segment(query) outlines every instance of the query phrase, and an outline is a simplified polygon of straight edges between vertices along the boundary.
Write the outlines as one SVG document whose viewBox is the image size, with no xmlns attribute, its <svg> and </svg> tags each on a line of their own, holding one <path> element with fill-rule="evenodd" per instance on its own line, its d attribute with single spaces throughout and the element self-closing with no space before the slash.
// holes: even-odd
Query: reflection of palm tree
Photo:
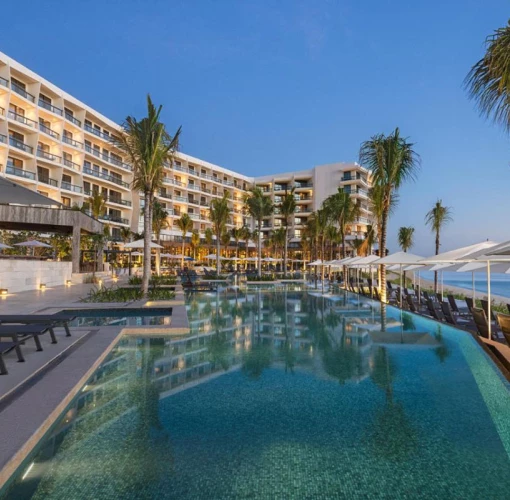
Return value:
<svg viewBox="0 0 510 500">
<path fill-rule="evenodd" d="M 230 344 L 228 340 L 226 332 L 222 332 L 218 330 L 210 337 L 210 340 L 208 346 L 208 351 L 212 362 L 216 365 L 221 366 L 223 370 L 227 371 L 230 366 L 229 356 L 230 350 Z"/>
<path fill-rule="evenodd" d="M 249 351 L 245 353 L 243 360 L 242 371 L 250 378 L 255 379 L 259 379 L 263 371 L 271 365 L 272 355 L 271 345 L 262 342 L 260 338 L 258 338 Z"/>
<path fill-rule="evenodd" d="M 439 358 L 440 363 L 444 363 L 445 361 L 451 354 L 449 348 L 445 345 L 442 333 L 442 326 L 438 323 L 435 338 L 439 341 L 441 345 L 435 348 L 434 351 L 435 355 Z"/>
<path fill-rule="evenodd" d="M 406 331 L 415 331 L 416 329 L 416 325 L 415 325 L 413 316 L 411 314 L 404 312 L 402 315 L 402 322 L 403 330 Z"/>
<path fill-rule="evenodd" d="M 401 403 L 394 401 L 392 383 L 393 385 L 396 369 L 389 355 L 387 348 L 379 347 L 375 353 L 373 370 L 371 376 L 372 381 L 386 393 L 386 404 L 384 408 L 376 413 L 370 438 L 375 454 L 384 458 L 394 460 L 405 460 L 418 446 L 416 431 L 412 426 Z"/>
</svg>

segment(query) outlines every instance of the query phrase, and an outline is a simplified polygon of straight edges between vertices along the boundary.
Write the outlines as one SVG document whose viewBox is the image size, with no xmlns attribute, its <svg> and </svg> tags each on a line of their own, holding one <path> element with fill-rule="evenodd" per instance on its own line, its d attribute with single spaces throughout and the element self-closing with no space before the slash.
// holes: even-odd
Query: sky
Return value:
<svg viewBox="0 0 510 500">
<path fill-rule="evenodd" d="M 398 251 L 396 235 L 400 226 L 415 226 L 414 253 L 427 256 L 434 252 L 434 237 L 423 220 L 438 198 L 453 209 L 454 221 L 444 230 L 441 251 L 488 239 L 502 241 L 510 239 L 509 214 L 510 160 L 509 137 L 502 129 L 481 117 L 463 87 L 463 81 L 471 66 L 483 56 L 485 37 L 506 24 L 509 17 L 508 0 L 275 0 L 28 0 L 22 13 L 16 1 L 1 6 L 5 21 L 0 32 L 0 50 L 118 123 L 129 115 L 143 117 L 146 93 L 163 106 L 163 119 L 171 133 L 182 125 L 181 151 L 250 176 L 304 169 L 325 163 L 358 161 L 360 144 L 375 134 L 392 132 L 397 125 L 422 158 L 417 181 L 402 186 L 399 205 L 389 224 L 388 249 Z"/>
</svg>

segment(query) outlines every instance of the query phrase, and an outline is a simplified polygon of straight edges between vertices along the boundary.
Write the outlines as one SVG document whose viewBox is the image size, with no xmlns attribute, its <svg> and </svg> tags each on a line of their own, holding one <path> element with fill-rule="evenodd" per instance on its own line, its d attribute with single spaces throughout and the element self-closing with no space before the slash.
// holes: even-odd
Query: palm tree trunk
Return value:
<svg viewBox="0 0 510 500">
<path fill-rule="evenodd" d="M 285 234 L 284 253 L 284 261 L 283 276 L 285 277 L 287 272 L 287 268 L 288 250 L 288 224 L 286 224 L 285 227 Z"/>
<path fill-rule="evenodd" d="M 155 270 L 157 275 L 160 276 L 160 263 L 161 265 L 160 256 L 160 248 L 156 249 L 155 264 Z M 160 235 L 158 232 L 156 235 L 156 241 L 159 246 L 160 244 Z"/>
<path fill-rule="evenodd" d="M 216 254 L 217 252 L 216 259 L 216 271 L 218 278 L 220 274 L 220 253 L 221 249 L 220 244 L 220 238 L 218 234 L 216 237 Z"/>
<path fill-rule="evenodd" d="M 435 242 L 435 255 L 439 255 L 440 243 L 440 231 L 438 230 L 436 231 Z M 438 273 L 436 270 L 434 273 L 434 293 L 438 293 Z"/>
<path fill-rule="evenodd" d="M 262 242 L 261 235 L 262 219 L 259 219 L 258 224 L 258 264 L 257 262 L 258 270 L 258 276 L 261 277 L 261 252 Z"/>
<path fill-rule="evenodd" d="M 184 269 L 184 260 L 185 242 L 185 234 L 183 231 L 182 239 L 181 256 L 182 254 L 181 261 L 181 269 Z"/>
<path fill-rule="evenodd" d="M 144 194 L 144 247 L 143 264 L 142 287 L 142 293 L 144 297 L 147 297 L 149 288 L 149 283 L 151 271 L 151 249 L 150 247 L 152 231 L 151 208 L 151 193 L 148 189 Z"/>
</svg>

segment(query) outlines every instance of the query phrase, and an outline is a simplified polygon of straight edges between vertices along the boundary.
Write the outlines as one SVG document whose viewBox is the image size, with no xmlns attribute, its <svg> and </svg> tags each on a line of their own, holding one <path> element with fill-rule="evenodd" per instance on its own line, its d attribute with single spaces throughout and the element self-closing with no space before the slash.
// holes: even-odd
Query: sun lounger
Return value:
<svg viewBox="0 0 510 500">
<path fill-rule="evenodd" d="M 69 328 L 69 322 L 75 319 L 76 316 L 60 313 L 48 315 L 30 314 L 32 315 L 0 315 L 0 324 L 6 325 L 7 324 L 50 324 L 54 326 L 63 326 L 66 332 L 66 336 L 70 338 L 71 334 Z"/>
<path fill-rule="evenodd" d="M 438 310 L 435 306 L 431 299 L 429 297 L 426 302 L 428 312 L 430 316 L 438 321 L 443 321 L 444 317 L 443 316 L 442 311 Z"/>
<path fill-rule="evenodd" d="M 16 343 L 18 345 L 28 339 L 33 338 L 36 345 L 36 351 L 42 351 L 43 349 L 40 341 L 39 336 L 49 331 L 49 333 L 53 344 L 57 343 L 52 324 L 12 325 L 0 325 L 0 339 L 5 338 L 10 338 L 12 342 Z M 24 360 L 20 350 L 17 349 L 18 357 L 20 361 Z"/>
<path fill-rule="evenodd" d="M 474 303 L 473 299 L 469 297 L 465 297 L 465 301 L 469 312 L 472 312 L 472 310 L 474 307 Z"/>
<path fill-rule="evenodd" d="M 25 361 L 21 353 L 21 350 L 18 342 L 14 342 L 0 342 L 0 375 L 8 374 L 6 366 L 3 359 L 3 354 L 4 354 L 14 348 L 16 349 L 18 356 L 18 361 Z"/>
<path fill-rule="evenodd" d="M 510 344 L 510 315 L 501 313 L 497 313 L 497 320 L 506 341 L 509 346 Z"/>
<path fill-rule="evenodd" d="M 471 311 L 473 316 L 474 321 L 478 332 L 481 337 L 489 338 L 489 330 L 487 318 L 485 313 L 483 309 L 475 308 L 473 307 Z"/>
</svg>

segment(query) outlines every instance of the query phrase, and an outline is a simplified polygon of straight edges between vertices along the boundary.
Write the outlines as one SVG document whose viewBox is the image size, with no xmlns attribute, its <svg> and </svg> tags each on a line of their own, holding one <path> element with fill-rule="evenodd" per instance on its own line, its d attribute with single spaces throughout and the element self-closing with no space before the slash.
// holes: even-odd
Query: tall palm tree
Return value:
<svg viewBox="0 0 510 500">
<path fill-rule="evenodd" d="M 269 197 L 264 195 L 263 191 L 258 187 L 253 187 L 245 198 L 245 206 L 248 213 L 251 217 L 257 221 L 258 237 L 258 276 L 261 277 L 261 250 L 262 222 L 264 218 L 269 216 L 273 213 L 274 209 L 273 203 Z"/>
<path fill-rule="evenodd" d="M 160 244 L 160 238 L 162 230 L 168 228 L 168 218 L 169 214 L 167 211 L 159 201 L 155 200 L 152 206 L 152 232 L 154 233 L 155 237 L 157 243 Z"/>
<path fill-rule="evenodd" d="M 341 235 L 341 239 L 342 249 L 341 253 L 342 259 L 346 257 L 345 235 L 348 226 L 354 223 L 360 214 L 360 206 L 351 198 L 350 194 L 344 191 L 343 187 L 339 187 L 337 192 L 326 199 L 323 205 L 332 220 L 336 221 Z"/>
<path fill-rule="evenodd" d="M 435 255 L 439 254 L 440 246 L 440 234 L 443 227 L 453 220 L 452 214 L 453 214 L 451 207 L 442 206 L 442 200 L 437 200 L 433 208 L 426 214 L 425 221 L 435 235 Z M 438 274 L 436 270 L 434 273 L 434 290 L 437 294 L 438 282 Z"/>
<path fill-rule="evenodd" d="M 286 240 L 286 236 L 287 232 L 285 227 L 281 227 L 274 230 L 271 235 L 271 238 L 274 249 L 275 254 L 282 250 L 285 251 Z"/>
<path fill-rule="evenodd" d="M 191 245 L 193 252 L 193 258 L 196 259 L 196 251 L 198 248 L 200 244 L 200 234 L 198 230 L 194 229 L 193 229 L 191 237 Z"/>
<path fill-rule="evenodd" d="M 216 256 L 216 271 L 218 275 L 220 272 L 220 251 L 221 239 L 226 227 L 230 214 L 230 208 L 228 203 L 229 197 L 229 193 L 225 191 L 222 198 L 216 198 L 211 201 L 209 216 L 213 226 L 213 231 L 216 238 L 216 245 L 217 249 Z"/>
<path fill-rule="evenodd" d="M 242 241 L 244 234 L 243 227 L 235 227 L 231 229 L 230 234 L 232 238 L 235 242 L 236 250 L 236 258 L 239 258 L 239 243 L 241 239 Z"/>
<path fill-rule="evenodd" d="M 363 241 L 363 243 L 360 248 L 360 253 L 366 256 L 372 255 L 372 248 L 376 240 L 376 226 L 372 224 L 367 225 Z"/>
<path fill-rule="evenodd" d="M 251 232 L 249 228 L 245 225 L 243 225 L 241 229 L 241 238 L 245 243 L 245 248 L 246 258 L 248 258 L 248 250 L 249 242 L 252 236 L 251 237 Z"/>
<path fill-rule="evenodd" d="M 465 85 L 468 91 L 470 98 L 476 100 L 481 114 L 502 125 L 506 131 L 510 131 L 510 21 L 507 26 L 498 29 L 491 35 L 486 38 L 486 54 L 471 69 L 465 80 Z"/>
<path fill-rule="evenodd" d="M 341 241 L 341 237 L 340 233 L 338 229 L 335 225 L 331 224 L 326 228 L 326 240 L 329 241 L 329 260 L 333 260 L 333 254 L 335 245 L 340 241 Z"/>
<path fill-rule="evenodd" d="M 182 237 L 181 260 L 181 268 L 184 268 L 184 261 L 185 241 L 187 233 L 193 229 L 193 222 L 191 218 L 188 213 L 183 213 L 177 221 L 177 226 L 181 231 Z"/>
<path fill-rule="evenodd" d="M 295 213 L 297 204 L 295 198 L 294 192 L 295 192 L 294 186 L 290 191 L 286 191 L 279 208 L 280 208 L 280 213 L 283 217 L 284 228 L 285 232 L 284 253 L 284 262 L 283 264 L 284 274 L 287 273 L 288 247 L 288 238 L 289 240 L 288 230 L 291 218 Z"/>
<path fill-rule="evenodd" d="M 106 214 L 106 202 L 103 196 L 100 192 L 93 191 L 91 195 L 87 200 L 88 207 L 91 213 L 94 218 L 98 219 Z"/>
<path fill-rule="evenodd" d="M 414 244 L 414 237 L 415 227 L 400 227 L 398 233 L 398 242 L 403 251 L 406 252 L 411 249 Z M 406 270 L 403 273 L 403 279 L 404 287 L 406 287 Z"/>
<path fill-rule="evenodd" d="M 122 227 L 120 230 L 120 235 L 123 242 L 125 244 L 130 242 L 133 234 L 130 228 Z"/>
<path fill-rule="evenodd" d="M 213 230 L 210 228 L 206 228 L 204 234 L 205 242 L 209 252 L 213 244 L 213 235 L 214 237 Z"/>
<path fill-rule="evenodd" d="M 105 200 L 103 196 L 100 192 L 93 191 L 90 197 L 87 199 L 86 203 L 91 214 L 96 219 L 98 219 L 105 216 L 107 209 Z M 103 262 L 103 251 L 107 241 L 107 237 L 109 234 L 109 229 L 106 224 L 104 227 L 104 232 L 93 236 L 92 240 L 94 243 L 94 251 L 95 259 L 93 275 L 95 279 L 95 273 L 97 270 L 99 261 Z"/>
<path fill-rule="evenodd" d="M 360 162 L 371 171 L 373 186 L 379 186 L 381 199 L 381 220 L 379 248 L 381 257 L 385 254 L 387 232 L 387 227 L 392 201 L 392 195 L 407 181 L 415 178 L 420 162 L 419 157 L 413 149 L 413 144 L 406 139 L 400 136 L 399 128 L 387 136 L 383 134 L 375 135 L 369 140 L 362 143 L 360 150 Z M 381 300 L 386 303 L 386 269 L 383 264 L 380 268 L 380 276 Z"/>
<path fill-rule="evenodd" d="M 164 162 L 178 149 L 181 127 L 177 130 L 173 137 L 167 133 L 165 126 L 160 120 L 162 106 L 156 107 L 148 94 L 147 99 L 147 116 L 140 120 L 128 115 L 122 126 L 122 133 L 111 140 L 127 157 L 127 161 L 131 164 L 133 171 L 132 189 L 136 192 L 143 192 L 144 198 L 144 206 L 149 208 L 144 213 L 144 245 L 142 291 L 145 297 L 148 293 L 150 273 L 151 273 L 151 252 L 150 248 L 152 232 L 152 208 L 155 192 L 160 189 L 164 176 Z"/>
</svg>

